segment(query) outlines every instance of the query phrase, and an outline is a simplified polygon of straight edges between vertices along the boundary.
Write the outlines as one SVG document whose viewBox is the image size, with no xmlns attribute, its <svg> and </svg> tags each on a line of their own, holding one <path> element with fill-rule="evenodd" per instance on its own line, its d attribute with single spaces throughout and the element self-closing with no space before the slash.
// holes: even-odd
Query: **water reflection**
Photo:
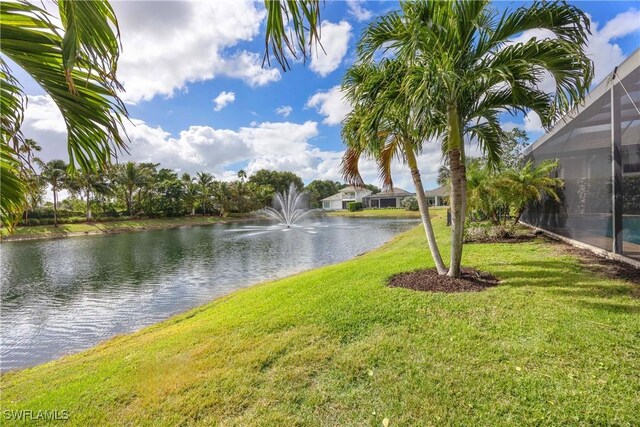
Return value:
<svg viewBox="0 0 640 427">
<path fill-rule="evenodd" d="M 416 225 L 415 220 L 327 218 L 319 222 L 302 223 L 300 228 L 285 232 L 262 222 L 210 226 L 57 240 L 3 243 L 0 247 L 0 268 L 2 307 L 0 312 L 2 343 L 0 353 L 2 370 L 35 365 L 90 346 L 113 335 L 135 330 L 249 284 L 344 260 L 380 245 L 397 233 Z"/>
</svg>

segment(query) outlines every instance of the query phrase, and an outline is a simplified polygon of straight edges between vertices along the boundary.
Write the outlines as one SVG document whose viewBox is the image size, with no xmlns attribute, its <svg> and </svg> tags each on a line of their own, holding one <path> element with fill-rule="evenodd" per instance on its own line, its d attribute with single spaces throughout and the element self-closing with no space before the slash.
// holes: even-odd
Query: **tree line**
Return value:
<svg viewBox="0 0 640 427">
<path fill-rule="evenodd" d="M 329 180 L 315 180 L 305 186 L 302 179 L 293 172 L 262 169 L 250 176 L 243 170 L 238 171 L 236 180 L 230 181 L 217 180 L 213 174 L 203 171 L 193 175 L 162 167 L 157 163 L 139 163 L 131 161 L 96 172 L 71 169 L 64 160 L 41 161 L 36 154 L 41 149 L 38 143 L 31 139 L 26 139 L 21 147 L 24 174 L 27 178 L 27 201 L 21 223 L 27 225 L 52 223 L 56 225 L 61 221 L 90 221 L 96 219 L 120 217 L 171 217 L 203 215 L 223 216 L 253 212 L 270 204 L 275 193 L 286 191 L 292 182 L 297 189 L 308 193 L 310 208 L 320 208 L 322 199 L 338 192 L 347 184 Z M 52 202 L 44 201 L 47 187 L 54 197 Z M 61 201 L 59 197 L 62 190 L 69 192 L 69 197 Z M 375 193 L 381 190 L 373 185 L 367 185 Z"/>
</svg>

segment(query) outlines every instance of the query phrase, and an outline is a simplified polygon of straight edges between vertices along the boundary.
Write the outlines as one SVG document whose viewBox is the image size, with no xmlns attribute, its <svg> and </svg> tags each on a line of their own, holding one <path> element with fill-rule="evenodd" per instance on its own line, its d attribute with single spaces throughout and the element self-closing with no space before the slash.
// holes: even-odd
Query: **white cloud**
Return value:
<svg viewBox="0 0 640 427">
<path fill-rule="evenodd" d="M 286 118 L 290 115 L 293 110 L 292 106 L 287 105 L 283 105 L 278 107 L 273 111 L 277 114 L 282 116 Z"/>
<path fill-rule="evenodd" d="M 37 157 L 46 162 L 55 159 L 63 159 L 68 161 L 67 142 L 67 134 L 65 122 L 58 108 L 51 98 L 47 95 L 28 96 L 27 110 L 25 110 L 24 119 L 21 129 L 25 137 L 34 139 L 42 146 L 42 152 L 38 153 Z"/>
<path fill-rule="evenodd" d="M 207 126 L 191 126 L 175 136 L 157 126 L 152 126 L 141 120 L 134 119 L 125 125 L 130 141 L 128 154 L 120 153 L 118 161 L 123 162 L 130 160 L 159 163 L 164 167 L 192 173 L 203 170 L 213 173 L 217 179 L 232 180 L 236 178 L 235 165 L 240 164 L 250 174 L 262 168 L 292 171 L 308 182 L 315 179 L 343 180 L 340 171 L 343 150 L 324 150 L 312 144 L 312 139 L 319 135 L 317 123 L 311 120 L 303 123 L 279 122 L 255 122 L 250 126 L 237 129 L 218 129 Z M 66 151 L 66 131 L 60 114 L 50 98 L 46 96 L 31 97 L 23 128 L 26 137 L 32 137 L 43 145 L 42 159 L 46 161 L 56 158 L 68 159 Z M 426 188 L 433 188 L 441 160 L 439 143 L 425 144 L 423 153 L 417 157 Z M 395 160 L 392 167 L 394 185 L 413 191 L 413 185 L 407 168 Z M 360 162 L 360 169 L 365 182 L 379 185 L 378 170 L 374 162 L 363 158 Z M 470 146 L 466 151 L 472 156 L 478 149 Z"/>
<path fill-rule="evenodd" d="M 222 75 L 240 79 L 253 86 L 265 85 L 280 78 L 280 70 L 273 68 L 262 68 L 260 54 L 244 51 L 228 51 L 241 42 L 251 40 L 259 34 L 265 11 L 249 0 L 219 0 L 210 2 L 114 2 L 114 7 L 119 20 L 123 49 L 119 64 L 118 75 L 127 90 L 123 97 L 128 103 L 152 99 L 155 95 L 173 96 L 176 91 L 185 90 L 188 83 L 211 79 L 218 75 Z"/>
<path fill-rule="evenodd" d="M 351 106 L 344 100 L 344 95 L 341 91 L 339 86 L 335 86 L 328 90 L 323 92 L 318 92 L 310 97 L 305 105 L 314 108 L 319 114 L 326 116 L 322 123 L 329 125 L 336 125 L 341 123 L 342 121 L 351 110 Z"/>
<path fill-rule="evenodd" d="M 373 15 L 373 13 L 365 8 L 363 6 L 364 0 L 347 0 L 347 5 L 349 13 L 356 18 L 356 20 L 360 22 L 369 20 Z"/>
<path fill-rule="evenodd" d="M 636 33 L 640 32 L 640 11 L 632 8 L 627 11 L 619 14 L 606 23 L 602 29 L 599 29 L 600 25 L 596 22 L 592 22 L 592 34 L 588 41 L 587 54 L 594 62 L 595 73 L 594 78 L 594 83 L 598 83 L 612 71 L 614 67 L 620 64 L 625 58 L 621 48 L 614 40 Z"/>
<path fill-rule="evenodd" d="M 351 26 L 348 22 L 344 20 L 337 24 L 332 23 L 326 20 L 321 24 L 321 41 L 322 47 L 313 48 L 310 69 L 323 77 L 328 75 L 339 67 L 347 51 L 349 40 L 351 36 Z"/>
<path fill-rule="evenodd" d="M 534 111 L 529 111 L 524 118 L 524 123 L 523 127 L 526 132 L 535 133 L 544 132 L 541 122 L 541 120 L 537 113 L 533 112 Z"/>
<path fill-rule="evenodd" d="M 608 21 L 599 33 L 604 39 L 611 40 L 626 36 L 640 30 L 640 11 L 634 8 L 630 8 L 630 9 L 617 15 L 612 20 Z"/>
<path fill-rule="evenodd" d="M 231 103 L 235 102 L 235 93 L 233 92 L 222 91 L 217 97 L 212 100 L 215 104 L 214 111 L 219 111 Z"/>
</svg>

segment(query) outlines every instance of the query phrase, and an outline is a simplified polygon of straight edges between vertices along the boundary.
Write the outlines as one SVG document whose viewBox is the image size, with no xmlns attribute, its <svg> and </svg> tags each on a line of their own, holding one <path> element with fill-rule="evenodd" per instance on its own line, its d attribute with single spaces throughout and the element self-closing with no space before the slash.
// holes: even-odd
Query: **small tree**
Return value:
<svg viewBox="0 0 640 427">
<path fill-rule="evenodd" d="M 43 165 L 41 175 L 45 182 L 50 185 L 53 193 L 54 226 L 58 227 L 57 219 L 58 191 L 64 187 L 67 176 L 67 164 L 62 160 L 53 160 Z"/>
<path fill-rule="evenodd" d="M 405 197 L 401 202 L 402 207 L 406 210 L 411 211 L 418 211 L 419 209 L 417 198 L 413 196 L 408 196 L 410 197 Z"/>
</svg>

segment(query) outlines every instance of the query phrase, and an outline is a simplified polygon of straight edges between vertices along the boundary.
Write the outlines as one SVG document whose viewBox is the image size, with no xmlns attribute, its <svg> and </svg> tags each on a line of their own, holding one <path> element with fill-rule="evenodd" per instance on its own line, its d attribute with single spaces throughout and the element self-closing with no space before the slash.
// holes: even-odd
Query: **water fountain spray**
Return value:
<svg viewBox="0 0 640 427">
<path fill-rule="evenodd" d="M 281 224 L 289 228 L 297 221 L 311 211 L 300 206 L 303 201 L 306 193 L 298 191 L 294 183 L 291 182 L 288 193 L 286 190 L 280 193 L 276 193 L 273 200 L 274 207 L 267 207 L 259 211 L 276 220 Z"/>
</svg>

